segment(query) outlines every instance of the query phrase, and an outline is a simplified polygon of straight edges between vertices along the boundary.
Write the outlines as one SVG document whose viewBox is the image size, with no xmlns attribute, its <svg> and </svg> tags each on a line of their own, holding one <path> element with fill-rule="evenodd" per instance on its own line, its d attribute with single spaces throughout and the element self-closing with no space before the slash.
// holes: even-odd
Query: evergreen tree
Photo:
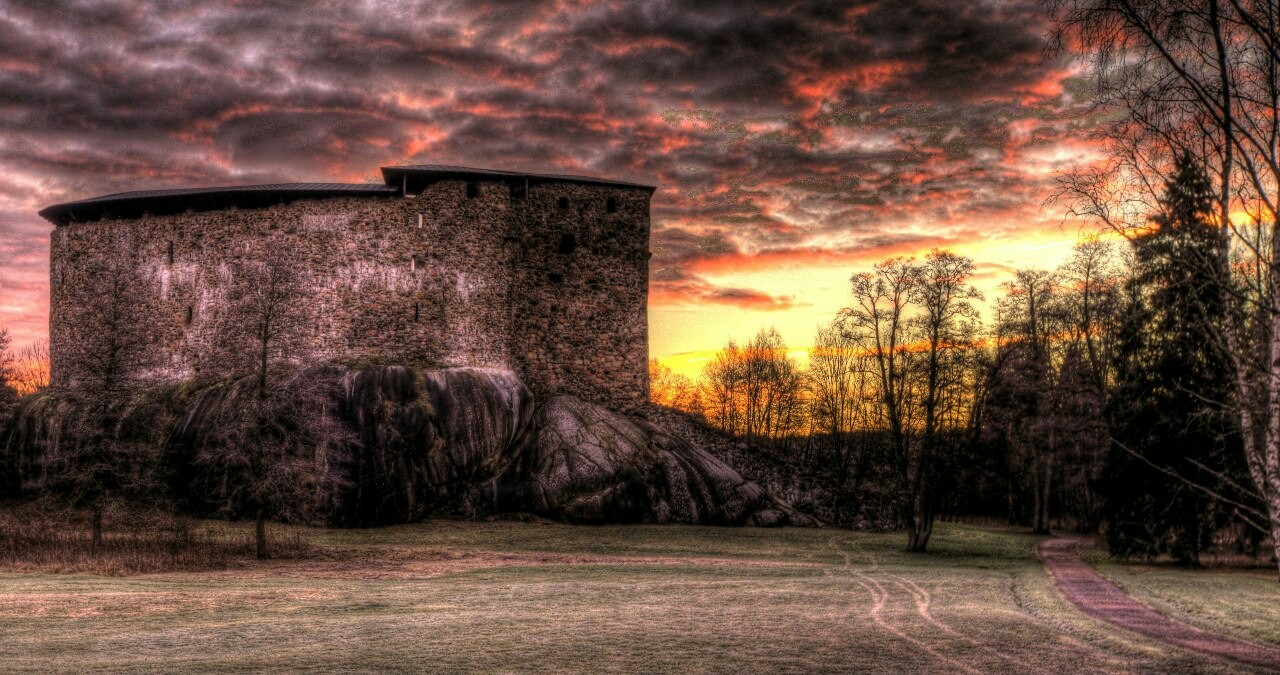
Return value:
<svg viewBox="0 0 1280 675">
<path fill-rule="evenodd" d="M 1209 480 L 1200 467 L 1216 465 L 1228 443 L 1237 443 L 1230 419 L 1215 406 L 1231 396 L 1226 367 L 1203 327 L 1222 324 L 1224 313 L 1216 264 L 1222 243 L 1211 218 L 1213 213 L 1212 188 L 1201 167 L 1187 154 L 1176 161 L 1174 174 L 1166 183 L 1161 212 L 1153 218 L 1153 230 L 1133 240 L 1136 268 L 1129 287 L 1127 320 L 1122 329 L 1116 358 L 1116 390 L 1109 410 L 1113 439 L 1104 474 L 1108 477 L 1106 516 L 1108 543 L 1114 555 L 1150 557 L 1165 553 L 1184 563 L 1195 564 L 1212 531 L 1215 504 L 1201 491 L 1191 489 L 1178 476 Z"/>
</svg>

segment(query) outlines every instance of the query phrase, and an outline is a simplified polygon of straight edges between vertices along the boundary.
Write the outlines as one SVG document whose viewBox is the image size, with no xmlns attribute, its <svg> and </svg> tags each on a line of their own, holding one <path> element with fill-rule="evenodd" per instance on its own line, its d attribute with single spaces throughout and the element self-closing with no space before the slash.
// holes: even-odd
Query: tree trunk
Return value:
<svg viewBox="0 0 1280 675">
<path fill-rule="evenodd" d="M 1270 492 L 1268 493 L 1267 506 L 1270 523 L 1271 536 L 1276 563 L 1280 568 L 1280 453 L 1272 451 L 1269 457 L 1270 473 L 1269 478 Z M 1272 414 L 1280 414 L 1273 410 Z"/>
<path fill-rule="evenodd" d="M 1037 509 L 1034 533 L 1039 534 L 1050 534 L 1050 519 L 1049 515 L 1051 496 L 1051 482 L 1053 459 L 1051 453 L 1042 459 L 1041 476 L 1038 487 L 1040 493 L 1036 498 Z"/>
<path fill-rule="evenodd" d="M 100 550 L 102 546 L 102 531 L 103 509 L 100 504 L 96 503 L 92 506 L 91 515 L 92 550 L 96 551 Z"/>
<path fill-rule="evenodd" d="M 255 533 L 256 545 L 256 555 L 259 560 L 266 560 L 269 556 L 266 534 L 266 514 L 265 509 L 258 507 L 256 514 L 256 529 Z"/>
<path fill-rule="evenodd" d="M 1042 488 L 1043 474 L 1041 470 L 1042 458 L 1039 453 L 1034 453 L 1030 465 L 1030 485 L 1032 496 L 1031 526 L 1034 532 L 1039 533 L 1041 526 L 1041 519 L 1043 510 L 1042 499 L 1043 492 Z"/>
<path fill-rule="evenodd" d="M 918 491 L 913 502 L 913 521 L 909 533 L 908 550 L 912 552 L 924 552 L 932 533 L 934 518 L 933 508 L 924 490 Z"/>
<path fill-rule="evenodd" d="M 1033 477 L 1032 483 L 1033 497 L 1033 509 L 1032 518 L 1033 534 L 1050 534 L 1048 513 L 1049 509 L 1048 504 L 1050 494 L 1049 473 L 1049 458 L 1042 450 L 1036 457 L 1032 465 Z"/>
</svg>

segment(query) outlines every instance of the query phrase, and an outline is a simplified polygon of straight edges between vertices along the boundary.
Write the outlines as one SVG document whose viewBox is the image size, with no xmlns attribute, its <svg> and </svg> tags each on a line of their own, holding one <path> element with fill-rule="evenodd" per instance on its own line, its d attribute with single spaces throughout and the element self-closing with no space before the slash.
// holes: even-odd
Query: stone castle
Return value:
<svg viewBox="0 0 1280 675">
<path fill-rule="evenodd" d="M 51 236 L 50 342 L 54 384 L 73 383 L 77 375 L 63 355 L 93 328 L 80 319 L 101 297 L 99 271 L 108 262 L 128 261 L 137 283 L 135 321 L 146 322 L 147 349 L 155 358 L 140 377 L 175 380 L 219 371 L 218 336 L 237 319 L 228 301 L 237 271 L 255 263 L 285 264 L 307 282 L 297 310 L 305 339 L 290 357 L 302 363 L 321 361 L 430 364 L 510 369 L 538 395 L 566 393 L 623 411 L 636 410 L 648 400 L 647 325 L 649 203 L 655 187 L 588 177 L 521 173 L 450 166 L 418 165 L 382 168 L 383 184 L 288 184 L 130 192 L 50 206 L 39 213 L 57 226 Z"/>
</svg>

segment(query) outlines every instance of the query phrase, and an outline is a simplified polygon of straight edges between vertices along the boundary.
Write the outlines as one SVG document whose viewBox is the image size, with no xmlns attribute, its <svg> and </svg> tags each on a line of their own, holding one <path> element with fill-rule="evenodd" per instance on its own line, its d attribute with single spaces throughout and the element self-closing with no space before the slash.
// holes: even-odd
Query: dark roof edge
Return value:
<svg viewBox="0 0 1280 675">
<path fill-rule="evenodd" d="M 51 205 L 39 211 L 39 215 L 57 226 L 99 220 L 105 217 L 136 218 L 144 214 L 165 215 L 190 211 L 207 211 L 233 207 L 244 208 L 261 208 L 305 198 L 356 197 L 388 197 L 398 195 L 398 189 L 381 184 L 307 183 L 274 184 L 138 191 L 110 194 L 77 201 Z"/>
<path fill-rule="evenodd" d="M 657 186 L 585 176 L 532 173 L 443 165 L 404 165 L 381 167 L 385 184 L 313 183 L 292 183 L 137 191 L 111 194 L 48 206 L 37 213 L 57 226 L 103 219 L 104 217 L 135 218 L 144 214 L 163 215 L 185 212 L 189 210 L 204 211 L 234 207 L 247 208 L 260 208 L 298 199 L 350 196 L 386 197 L 399 194 L 402 175 L 426 176 L 430 179 L 468 178 L 498 180 L 524 179 L 541 182 L 570 182 L 593 185 L 646 190 L 652 195 Z"/>
<path fill-rule="evenodd" d="M 379 167 L 387 185 L 398 187 L 400 175 L 411 175 L 428 176 L 437 180 L 453 178 L 474 178 L 495 180 L 526 179 L 544 182 L 568 182 L 606 186 L 648 190 L 651 194 L 658 187 L 653 185 L 586 176 L 522 172 L 447 165 L 398 165 Z"/>
</svg>

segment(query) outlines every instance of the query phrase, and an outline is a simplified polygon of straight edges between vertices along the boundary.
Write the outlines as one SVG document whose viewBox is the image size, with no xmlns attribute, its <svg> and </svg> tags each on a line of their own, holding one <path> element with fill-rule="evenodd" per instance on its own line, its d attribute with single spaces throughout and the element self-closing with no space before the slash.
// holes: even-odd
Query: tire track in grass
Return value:
<svg viewBox="0 0 1280 675">
<path fill-rule="evenodd" d="M 843 569 L 852 576 L 854 580 L 868 592 L 872 599 L 872 605 L 866 614 L 879 628 L 918 647 L 920 651 L 958 670 L 979 675 L 984 672 L 946 655 L 934 648 L 925 641 L 909 635 L 901 629 L 889 623 L 881 614 L 892 595 L 879 581 L 854 567 L 850 554 L 839 546 L 834 538 L 827 543 L 843 558 Z"/>
<path fill-rule="evenodd" d="M 1021 658 L 1012 655 L 960 632 L 934 616 L 931 611 L 932 598 L 928 591 L 909 579 L 905 577 L 895 575 L 896 583 L 914 597 L 917 613 L 926 621 L 945 633 L 976 647 L 986 653 L 1033 672 L 1048 673 L 1049 671 Z"/>
</svg>

